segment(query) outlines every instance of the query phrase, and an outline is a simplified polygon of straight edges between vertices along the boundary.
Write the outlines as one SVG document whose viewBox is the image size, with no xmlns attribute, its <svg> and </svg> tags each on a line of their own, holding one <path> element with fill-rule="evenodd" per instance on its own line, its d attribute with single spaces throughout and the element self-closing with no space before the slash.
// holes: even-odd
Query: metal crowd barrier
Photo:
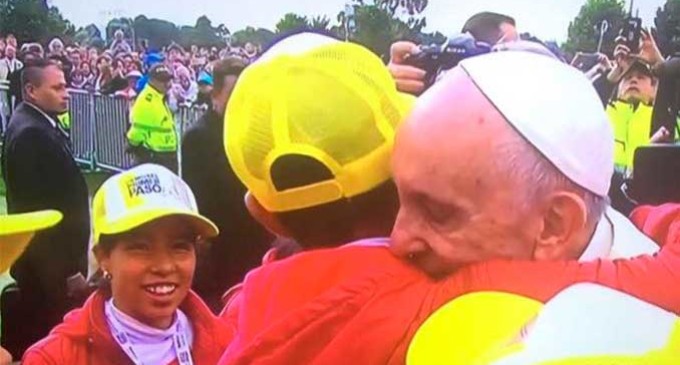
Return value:
<svg viewBox="0 0 680 365">
<path fill-rule="evenodd" d="M 133 163 L 132 155 L 127 152 L 128 145 L 126 135 L 130 122 L 130 114 L 131 102 L 124 98 L 98 94 L 80 90 L 69 90 L 70 98 L 69 104 L 71 123 L 71 131 L 70 135 L 74 158 L 81 164 L 91 169 L 99 169 L 113 171 L 122 171 L 131 167 Z M 184 131 L 199 118 L 205 112 L 204 108 L 181 106 L 175 114 L 175 120 L 179 136 L 178 143 L 181 147 L 181 137 Z M 0 81 L 0 136 L 4 133 L 9 120 L 10 104 L 7 85 Z"/>
<path fill-rule="evenodd" d="M 87 165 L 92 169 L 96 168 L 93 152 L 95 151 L 94 139 L 95 135 L 95 129 L 93 123 L 91 123 L 94 112 L 94 100 L 88 92 L 76 90 L 70 91 L 71 140 L 74 158 L 79 162 Z"/>
<path fill-rule="evenodd" d="M 181 106 L 176 114 L 176 120 L 179 124 L 179 129 L 180 135 L 183 135 L 185 131 L 203 115 L 208 108 L 202 107 L 197 107 Z"/>
<path fill-rule="evenodd" d="M 94 137 L 95 153 L 95 161 L 97 167 L 109 170 L 116 170 L 127 169 L 133 165 L 132 155 L 127 152 L 127 143 L 126 134 L 130 124 L 129 115 L 131 104 L 128 100 L 104 95 L 93 95 L 95 108 L 94 121 L 94 129 L 96 132 Z"/>
<path fill-rule="evenodd" d="M 5 129 L 6 130 L 11 108 L 10 106 L 9 83 L 5 80 L 0 80 L 0 135 L 4 134 Z"/>
</svg>

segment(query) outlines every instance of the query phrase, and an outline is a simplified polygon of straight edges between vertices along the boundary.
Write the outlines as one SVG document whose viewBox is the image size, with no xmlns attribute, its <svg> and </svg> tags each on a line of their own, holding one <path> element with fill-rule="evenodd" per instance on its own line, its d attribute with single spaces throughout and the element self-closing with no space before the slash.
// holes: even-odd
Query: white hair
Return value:
<svg viewBox="0 0 680 365">
<path fill-rule="evenodd" d="M 63 48 L 64 46 L 63 42 L 58 38 L 55 38 L 51 40 L 48 45 L 48 49 L 51 51 L 54 51 L 55 47 L 60 46 Z"/>
<path fill-rule="evenodd" d="M 558 191 L 567 191 L 578 194 L 583 200 L 587 210 L 587 221 L 591 223 L 597 223 L 602 216 L 609 203 L 608 198 L 600 196 L 576 184 L 567 177 L 517 132 L 512 129 L 508 136 L 499 141 L 497 158 L 495 159 L 497 167 L 501 173 L 516 182 L 521 186 L 526 187 L 519 195 L 521 199 L 521 207 L 523 211 L 527 211 L 534 205 L 552 193 Z"/>
</svg>

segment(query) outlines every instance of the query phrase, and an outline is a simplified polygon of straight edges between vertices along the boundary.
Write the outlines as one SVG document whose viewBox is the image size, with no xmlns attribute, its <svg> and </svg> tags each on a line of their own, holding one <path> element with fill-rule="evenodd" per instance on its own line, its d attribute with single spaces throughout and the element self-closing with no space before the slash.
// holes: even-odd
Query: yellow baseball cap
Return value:
<svg viewBox="0 0 680 365">
<path fill-rule="evenodd" d="M 49 228 L 54 226 L 61 221 L 63 216 L 59 211 L 53 210 L 45 210 L 30 213 L 6 215 L 0 215 L 0 273 L 5 272 L 23 252 L 30 242 L 32 238 L 37 231 Z"/>
<path fill-rule="evenodd" d="M 434 313 L 419 329 L 410 344 L 407 356 L 407 365 L 434 365 L 438 364 L 459 365 L 593 365 L 598 364 L 643 365 L 668 365 L 680 363 L 680 319 L 671 313 L 626 294 L 596 284 L 582 283 L 567 288 L 545 303 L 514 294 L 495 292 L 483 292 L 468 294 L 453 300 Z"/>
<path fill-rule="evenodd" d="M 226 127 L 224 137 L 225 147 L 230 163 L 236 174 L 258 201 L 269 211 L 280 212 L 309 208 L 367 192 L 388 180 L 391 176 L 389 162 L 396 130 L 412 107 L 414 97 L 397 92 L 394 80 L 380 58 L 362 46 L 311 33 L 303 33 L 286 38 L 275 45 L 242 73 L 230 98 L 225 118 Z M 281 157 L 304 156 L 321 164 L 331 172 L 332 179 L 289 189 L 277 189 L 272 181 L 272 167 Z"/>
<path fill-rule="evenodd" d="M 144 164 L 113 176 L 104 182 L 93 198 L 93 217 L 94 239 L 95 244 L 99 243 L 100 236 L 123 233 L 160 218 L 175 215 L 185 216 L 190 219 L 199 235 L 204 238 L 214 237 L 219 233 L 218 229 L 213 222 L 199 214 L 194 195 L 188 185 L 176 175 L 166 168 L 155 164 Z"/>
<path fill-rule="evenodd" d="M 486 364 L 483 360 L 490 354 L 506 348 L 508 344 L 513 342 L 524 326 L 539 314 L 543 304 L 536 300 L 513 294 L 498 292 L 479 292 L 465 295 L 455 299 L 436 311 L 419 329 L 410 344 L 406 361 L 406 365 L 457 365 Z"/>
</svg>

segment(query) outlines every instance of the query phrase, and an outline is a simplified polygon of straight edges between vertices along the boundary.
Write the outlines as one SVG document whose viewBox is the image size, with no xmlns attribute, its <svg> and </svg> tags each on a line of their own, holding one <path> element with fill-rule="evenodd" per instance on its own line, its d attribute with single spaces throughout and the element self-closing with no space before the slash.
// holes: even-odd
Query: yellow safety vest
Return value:
<svg viewBox="0 0 680 365">
<path fill-rule="evenodd" d="M 610 120 L 614 132 L 615 142 L 615 149 L 614 158 L 615 164 L 618 168 L 625 169 L 632 168 L 635 150 L 639 147 L 649 144 L 652 118 L 653 107 L 645 104 L 639 104 L 636 108 L 633 104 L 617 101 L 609 104 L 606 110 Z"/>
<path fill-rule="evenodd" d="M 142 146 L 154 152 L 175 152 L 177 149 L 177 137 L 173 115 L 165 103 L 164 96 L 148 83 L 138 96 L 132 108 L 131 115 L 131 126 L 127 134 L 127 138 L 132 146 Z"/>
<path fill-rule="evenodd" d="M 71 127 L 70 113 L 69 112 L 65 112 L 65 113 L 58 115 L 57 120 L 58 118 L 58 122 L 62 129 L 68 133 L 70 131 Z"/>
<path fill-rule="evenodd" d="M 615 140 L 615 153 L 614 158 L 616 166 L 621 169 L 626 170 L 633 167 L 634 154 L 636 149 L 641 146 L 649 145 L 653 111 L 653 107 L 645 104 L 640 104 L 636 107 L 632 104 L 620 101 L 617 101 L 609 104 L 606 110 L 610 120 L 614 132 Z M 680 121 L 678 121 L 678 126 L 674 132 L 676 142 L 678 139 L 678 129 L 680 126 Z"/>
</svg>

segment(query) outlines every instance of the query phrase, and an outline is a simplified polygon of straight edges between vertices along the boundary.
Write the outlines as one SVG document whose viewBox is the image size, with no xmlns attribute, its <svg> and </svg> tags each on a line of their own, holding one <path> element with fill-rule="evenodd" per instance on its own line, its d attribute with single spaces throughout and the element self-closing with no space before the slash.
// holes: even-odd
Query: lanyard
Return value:
<svg viewBox="0 0 680 365">
<path fill-rule="evenodd" d="M 138 356 L 134 349 L 134 345 L 129 339 L 128 335 L 119 321 L 111 311 L 110 306 L 105 306 L 106 315 L 109 321 L 113 337 L 125 354 L 132 360 L 135 365 L 145 365 Z M 190 346 L 182 328 L 181 322 L 177 320 L 175 325 L 176 327 L 173 336 L 173 344 L 177 360 L 180 365 L 193 365 L 193 362 L 190 351 Z"/>
</svg>

